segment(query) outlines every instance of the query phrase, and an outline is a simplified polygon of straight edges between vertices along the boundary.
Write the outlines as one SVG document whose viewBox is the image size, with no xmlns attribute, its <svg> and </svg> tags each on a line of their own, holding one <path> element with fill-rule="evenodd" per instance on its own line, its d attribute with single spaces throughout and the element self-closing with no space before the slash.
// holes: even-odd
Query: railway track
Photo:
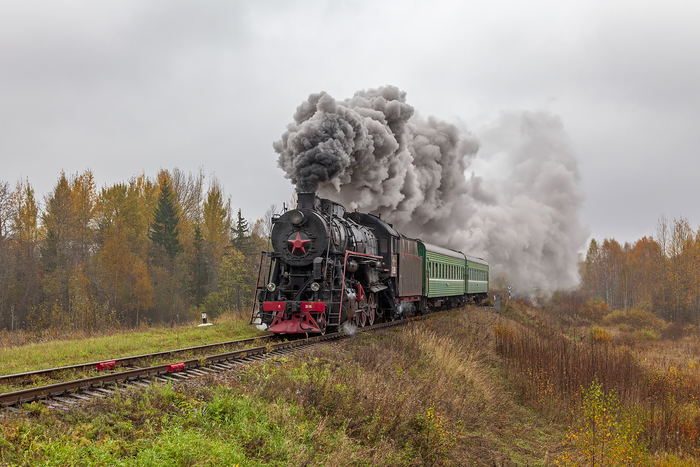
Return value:
<svg viewBox="0 0 700 467">
<path fill-rule="evenodd" d="M 298 349 L 315 345 L 323 342 L 334 341 L 348 337 L 344 331 L 330 334 L 281 342 L 274 342 L 274 336 L 262 336 L 270 340 L 266 345 L 251 347 L 182 361 L 139 368 L 131 368 L 120 371 L 67 381 L 0 394 L 0 408 L 9 411 L 20 411 L 21 405 L 32 402 L 40 402 L 46 405 L 67 407 L 92 398 L 105 396 L 135 386 L 147 386 L 157 381 L 164 383 L 172 381 L 180 381 L 234 369 L 239 366 L 292 352 Z M 406 319 L 357 329 L 357 332 L 371 331 L 404 324 L 411 319 Z M 181 349 L 173 351 L 142 355 L 134 358 L 146 359 L 190 350 L 192 349 Z M 94 363 L 62 368 L 67 369 L 85 368 Z M 201 346 L 196 349 L 210 347 L 215 348 L 217 344 L 209 346 Z M 61 369 L 51 369 L 44 372 L 57 371 Z M 246 339 L 252 341 L 263 338 Z M 239 343 L 243 341 L 232 341 Z"/>
<path fill-rule="evenodd" d="M 93 362 L 13 374 L 5 375 L 0 375 L 0 385 L 28 385 L 38 381 L 64 377 L 71 374 L 90 372 L 96 373 L 101 371 L 106 372 L 110 370 L 132 370 L 141 365 L 161 359 L 175 359 L 179 356 L 183 356 L 208 352 L 218 348 L 223 349 L 227 348 L 245 346 L 255 343 L 260 343 L 274 340 L 276 336 L 269 335 L 256 337 L 172 350 L 140 355 L 112 359 L 108 361 Z"/>
</svg>

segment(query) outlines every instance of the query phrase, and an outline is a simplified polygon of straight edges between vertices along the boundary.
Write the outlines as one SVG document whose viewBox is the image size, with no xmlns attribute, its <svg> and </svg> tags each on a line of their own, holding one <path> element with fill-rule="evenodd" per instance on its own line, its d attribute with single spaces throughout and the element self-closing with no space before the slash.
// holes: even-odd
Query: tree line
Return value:
<svg viewBox="0 0 700 467">
<path fill-rule="evenodd" d="M 638 308 L 652 311 L 667 321 L 694 323 L 700 322 L 700 229 L 694 230 L 686 217 L 669 220 L 662 216 L 657 223 L 656 236 L 644 237 L 633 244 L 621 244 L 614 239 L 605 239 L 602 243 L 591 239 L 585 260 L 581 266 L 582 289 L 588 296 L 605 303 L 608 307 L 617 309 Z"/>
<path fill-rule="evenodd" d="M 266 213 L 267 223 L 261 219 L 252 224 L 243 217 L 240 208 L 234 216 L 230 200 L 217 178 L 211 178 L 206 189 L 203 173 L 187 174 L 176 168 L 171 171 L 161 170 L 154 179 L 143 175 L 99 189 L 90 170 L 67 177 L 62 172 L 53 190 L 40 203 L 28 181 L 20 181 L 13 187 L 7 182 L 0 182 L 0 329 L 60 329 L 93 330 L 111 326 L 138 326 L 143 323 L 179 321 L 192 318 L 204 310 L 212 317 L 228 310 L 245 310 L 251 305 L 261 250 L 265 250 L 273 207 Z"/>
</svg>

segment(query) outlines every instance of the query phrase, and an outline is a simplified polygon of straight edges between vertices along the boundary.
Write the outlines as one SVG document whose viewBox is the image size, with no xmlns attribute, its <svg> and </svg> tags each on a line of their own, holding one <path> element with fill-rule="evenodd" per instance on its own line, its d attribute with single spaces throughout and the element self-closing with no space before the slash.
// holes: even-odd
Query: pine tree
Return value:
<svg viewBox="0 0 700 467">
<path fill-rule="evenodd" d="M 179 241 L 179 231 L 178 227 L 179 219 L 178 211 L 175 202 L 175 198 L 168 175 L 164 174 L 160 177 L 160 192 L 153 222 L 150 229 L 149 238 L 155 243 L 163 246 L 168 255 L 172 258 L 184 250 Z"/>
<path fill-rule="evenodd" d="M 232 242 L 232 246 L 237 250 L 246 255 L 248 254 L 249 238 L 250 238 L 248 221 L 242 217 L 241 209 L 239 209 L 237 214 L 236 225 L 231 230 L 233 235 Z"/>
</svg>

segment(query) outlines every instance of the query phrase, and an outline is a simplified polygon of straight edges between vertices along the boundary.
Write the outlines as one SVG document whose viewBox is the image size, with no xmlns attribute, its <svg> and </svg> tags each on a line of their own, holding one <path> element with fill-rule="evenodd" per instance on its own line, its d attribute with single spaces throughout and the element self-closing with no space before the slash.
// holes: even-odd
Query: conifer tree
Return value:
<svg viewBox="0 0 700 467">
<path fill-rule="evenodd" d="M 170 257 L 173 258 L 179 253 L 183 251 L 183 248 L 179 241 L 179 228 L 178 230 L 179 217 L 174 195 L 169 178 L 167 174 L 160 175 L 160 192 L 158 201 L 150 231 L 149 236 L 153 242 L 162 246 Z"/>
<path fill-rule="evenodd" d="M 239 209 L 237 214 L 236 225 L 231 229 L 233 234 L 232 245 L 235 249 L 241 252 L 246 256 L 248 252 L 249 238 L 250 238 L 248 221 L 242 217 L 241 209 Z"/>
</svg>

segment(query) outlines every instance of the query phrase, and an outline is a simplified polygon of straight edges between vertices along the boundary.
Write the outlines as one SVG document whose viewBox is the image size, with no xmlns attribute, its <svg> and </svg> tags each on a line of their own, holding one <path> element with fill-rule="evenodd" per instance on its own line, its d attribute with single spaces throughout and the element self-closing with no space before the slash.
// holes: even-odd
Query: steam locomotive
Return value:
<svg viewBox="0 0 700 467">
<path fill-rule="evenodd" d="M 406 237 L 378 216 L 357 212 L 347 212 L 343 206 L 330 200 L 317 197 L 315 193 L 298 193 L 298 207 L 273 217 L 270 241 L 272 251 L 261 254 L 251 323 L 276 334 L 321 333 L 335 329 L 347 322 L 359 327 L 425 313 L 437 308 L 458 306 L 470 300 L 487 298 L 490 265 L 482 259 Z"/>
</svg>

